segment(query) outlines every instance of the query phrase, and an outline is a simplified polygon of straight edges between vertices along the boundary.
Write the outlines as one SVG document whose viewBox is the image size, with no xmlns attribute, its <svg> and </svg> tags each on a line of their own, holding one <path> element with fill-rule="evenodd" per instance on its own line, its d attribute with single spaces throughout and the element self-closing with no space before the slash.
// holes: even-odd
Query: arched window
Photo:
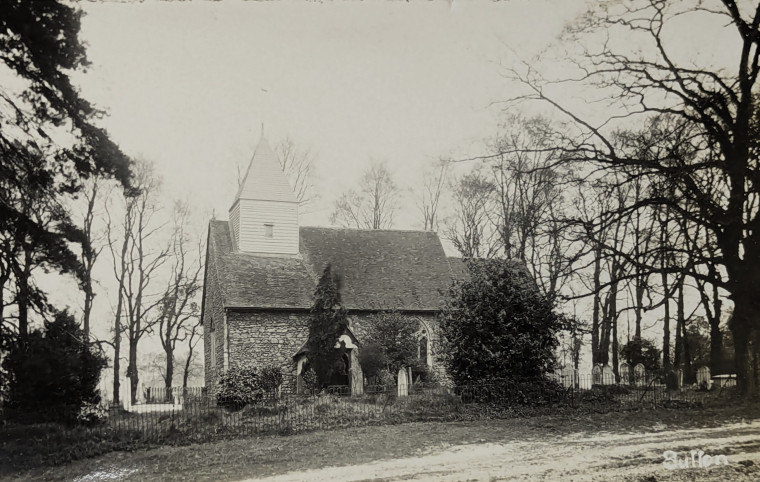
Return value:
<svg viewBox="0 0 760 482">
<path fill-rule="evenodd" d="M 422 319 L 418 319 L 419 323 L 419 330 L 415 333 L 417 340 L 417 355 L 418 359 L 424 361 L 428 366 L 432 366 L 432 362 L 430 338 L 430 331 L 426 323 Z"/>
</svg>

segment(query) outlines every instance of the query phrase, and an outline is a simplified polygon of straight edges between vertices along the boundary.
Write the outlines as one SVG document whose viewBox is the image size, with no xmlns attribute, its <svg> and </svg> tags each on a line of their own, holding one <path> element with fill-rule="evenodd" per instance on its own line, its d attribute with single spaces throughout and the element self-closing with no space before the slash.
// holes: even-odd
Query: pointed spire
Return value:
<svg viewBox="0 0 760 482">
<path fill-rule="evenodd" d="M 240 199 L 290 202 L 297 203 L 297 199 L 283 171 L 276 155 L 272 150 L 263 134 L 263 122 L 262 124 L 262 136 L 256 148 L 239 188 L 233 204 Z"/>
</svg>

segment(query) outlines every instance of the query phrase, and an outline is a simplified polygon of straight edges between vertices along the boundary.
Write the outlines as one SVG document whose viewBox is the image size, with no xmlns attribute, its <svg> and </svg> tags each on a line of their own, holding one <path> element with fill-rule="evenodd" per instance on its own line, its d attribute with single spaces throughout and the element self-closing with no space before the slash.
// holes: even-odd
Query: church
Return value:
<svg viewBox="0 0 760 482">
<path fill-rule="evenodd" d="M 309 357 L 303 348 L 307 340 L 309 314 L 318 280 L 328 263 L 343 279 L 341 294 L 349 319 L 349 331 L 342 337 L 347 349 L 345 383 L 354 395 L 362 393 L 364 380 L 357 358 L 367 326 L 367 316 L 392 309 L 413 324 L 418 342 L 423 345 L 420 355 L 431 368 L 440 371 L 435 355 L 436 317 L 442 306 L 444 294 L 454 278 L 462 276 L 465 267 L 460 258 L 448 258 L 436 233 L 427 231 L 351 229 L 299 226 L 298 201 L 272 149 L 263 137 L 258 144 L 229 210 L 229 221 L 211 220 L 208 229 L 202 305 L 202 320 L 204 332 L 205 385 L 210 395 L 215 393 L 218 379 L 223 371 L 245 360 L 261 367 L 274 365 L 283 373 L 283 390 L 294 390 L 300 386 L 300 375 Z"/>
</svg>

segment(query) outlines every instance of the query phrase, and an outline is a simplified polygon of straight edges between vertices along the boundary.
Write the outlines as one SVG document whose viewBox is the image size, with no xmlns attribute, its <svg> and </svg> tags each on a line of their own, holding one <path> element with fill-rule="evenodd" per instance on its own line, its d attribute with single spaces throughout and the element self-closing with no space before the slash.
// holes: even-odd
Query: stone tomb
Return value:
<svg viewBox="0 0 760 482">
<path fill-rule="evenodd" d="M 595 365 L 592 370 L 592 374 L 593 384 L 597 385 L 598 384 L 602 384 L 602 380 L 603 370 L 601 365 Z"/>
<path fill-rule="evenodd" d="M 409 386 L 409 382 L 408 373 L 406 369 L 403 367 L 399 369 L 397 381 L 397 397 L 408 396 Z"/>
<path fill-rule="evenodd" d="M 712 382 L 710 369 L 706 366 L 701 366 L 697 371 L 696 377 L 697 385 L 701 387 L 704 383 L 708 389 L 711 388 Z"/>
<path fill-rule="evenodd" d="M 647 381 L 646 378 L 646 370 L 643 364 L 639 363 L 634 368 L 634 381 L 637 386 L 645 385 Z"/>
<path fill-rule="evenodd" d="M 602 368 L 602 383 L 605 385 L 611 385 L 616 383 L 614 372 L 612 368 L 608 365 L 604 365 Z"/>
<path fill-rule="evenodd" d="M 619 365 L 620 383 L 626 385 L 631 385 L 631 369 L 629 363 L 624 362 Z"/>
</svg>

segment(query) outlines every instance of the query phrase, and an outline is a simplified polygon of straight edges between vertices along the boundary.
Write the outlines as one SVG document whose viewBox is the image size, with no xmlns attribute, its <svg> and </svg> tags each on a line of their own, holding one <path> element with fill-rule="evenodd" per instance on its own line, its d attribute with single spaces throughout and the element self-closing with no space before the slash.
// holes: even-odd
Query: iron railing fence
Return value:
<svg viewBox="0 0 760 482">
<path fill-rule="evenodd" d="M 352 396 L 349 387 L 333 386 L 321 394 L 304 394 L 282 391 L 262 394 L 246 403 L 209 396 L 203 388 L 153 388 L 145 398 L 145 403 L 132 405 L 128 410 L 108 406 L 90 407 L 80 415 L 71 407 L 30 406 L 16 407 L 4 406 L 4 415 L 47 413 L 46 420 L 56 419 L 56 411 L 72 414 L 91 426 L 106 427 L 117 430 L 159 431 L 163 428 L 208 425 L 226 431 L 260 432 L 273 431 L 297 431 L 326 428 L 336 424 L 352 424 L 375 420 L 404 418 L 417 419 L 421 417 L 446 418 L 469 417 L 476 413 L 479 405 L 499 406 L 505 408 L 522 407 L 536 411 L 561 407 L 599 411 L 627 410 L 672 405 L 698 405 L 733 394 L 733 387 L 721 386 L 708 391 L 691 386 L 671 391 L 658 376 L 646 377 L 632 384 L 597 384 L 591 377 L 581 376 L 574 380 L 553 382 L 533 379 L 499 380 L 456 386 L 436 386 L 410 385 L 401 397 L 395 386 L 374 385 L 365 387 L 363 395 Z M 430 402 L 435 409 L 428 409 Z"/>
<path fill-rule="evenodd" d="M 367 386 L 361 396 L 353 396 L 344 388 L 335 387 L 321 394 L 302 394 L 283 391 L 263 394 L 253 402 L 243 405 L 217 399 L 199 388 L 185 391 L 177 404 L 172 390 L 172 402 L 135 404 L 127 411 L 121 408 L 100 406 L 81 411 L 72 407 L 28 406 L 4 406 L 2 414 L 7 421 L 0 427 L 0 439 L 27 438 L 41 458 L 47 451 L 58 450 L 70 440 L 87 444 L 101 444 L 105 447 L 201 442 L 244 436 L 270 434 L 286 434 L 343 427 L 421 421 L 469 420 L 572 412 L 580 410 L 602 413 L 614 411 L 660 407 L 683 408 L 725 404 L 735 392 L 735 387 L 722 387 L 707 391 L 689 387 L 672 391 L 656 377 L 631 385 L 592 383 L 585 388 L 587 380 L 580 378 L 567 384 L 537 380 L 492 380 L 488 382 L 452 387 L 411 385 L 402 397 L 395 386 Z M 150 400 L 168 400 L 168 394 L 158 389 Z M 47 423 L 32 425 L 24 424 L 41 421 Z M 51 423 L 60 419 L 67 423 Z"/>
</svg>

